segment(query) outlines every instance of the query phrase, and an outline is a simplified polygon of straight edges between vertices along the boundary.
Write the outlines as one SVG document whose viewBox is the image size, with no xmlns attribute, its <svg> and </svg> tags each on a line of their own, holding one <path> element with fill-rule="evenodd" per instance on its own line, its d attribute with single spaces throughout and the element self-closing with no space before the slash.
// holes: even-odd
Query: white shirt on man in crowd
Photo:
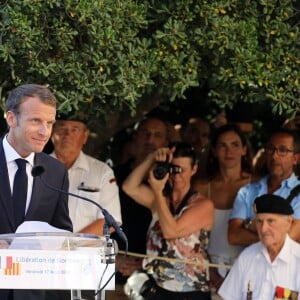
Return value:
<svg viewBox="0 0 300 300">
<path fill-rule="evenodd" d="M 69 175 L 69 192 L 92 200 L 98 203 L 103 208 L 107 210 L 114 218 L 118 224 L 122 224 L 118 188 L 113 171 L 107 164 L 96 159 L 86 154 L 81 151 L 80 154 L 74 163 L 68 171 Z M 87 201 L 71 196 L 69 196 L 69 212 L 73 225 L 74 232 L 79 232 L 88 225 L 97 220 L 103 218 L 101 210 L 91 203 Z M 90 191 L 81 190 L 78 188 L 90 188 Z M 54 151 L 51 156 L 56 157 Z"/>
</svg>

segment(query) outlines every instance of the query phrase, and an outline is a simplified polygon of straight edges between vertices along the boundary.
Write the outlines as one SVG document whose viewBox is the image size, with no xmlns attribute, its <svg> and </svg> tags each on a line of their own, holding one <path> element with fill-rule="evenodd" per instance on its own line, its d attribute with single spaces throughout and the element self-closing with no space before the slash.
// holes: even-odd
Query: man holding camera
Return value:
<svg viewBox="0 0 300 300">
<path fill-rule="evenodd" d="M 145 207 L 137 203 L 121 189 L 123 182 L 136 166 L 142 162 L 148 154 L 162 147 L 167 147 L 169 140 L 168 127 L 166 122 L 160 119 L 153 117 L 149 117 L 140 122 L 133 135 L 132 143 L 134 151 L 134 155 L 125 163 L 118 165 L 113 169 L 119 186 L 119 193 L 122 217 L 122 228 L 128 239 L 128 251 L 136 253 L 145 254 L 146 250 L 146 235 L 151 219 L 151 212 Z M 107 291 L 107 298 L 111 300 L 129 299 L 123 293 L 123 285 L 131 274 L 142 266 L 142 259 L 132 256 L 127 256 L 125 259 L 123 255 L 118 255 L 116 259 L 122 259 L 122 264 L 116 275 L 116 287 L 115 291 Z M 113 238 L 118 241 L 118 245 L 120 249 L 125 250 L 125 245 L 116 234 L 111 234 Z"/>
<path fill-rule="evenodd" d="M 145 160 L 138 165 L 127 178 L 123 185 L 123 190 L 137 202 L 151 210 L 152 214 L 152 221 L 148 230 L 147 243 L 147 254 L 151 256 L 158 256 L 207 263 L 207 248 L 209 232 L 213 224 L 213 205 L 211 200 L 205 198 L 191 189 L 191 179 L 197 170 L 196 154 L 189 144 L 182 142 L 172 143 L 171 148 L 161 148 L 148 155 Z M 211 299 L 211 296 L 205 269 L 202 265 L 196 265 L 146 258 L 144 262 L 144 269 L 152 274 L 155 283 L 153 287 L 143 293 L 143 298 L 157 300 L 170 298 L 176 300 L 189 299 Z M 143 182 L 148 177 L 148 184 Z M 167 163 L 162 166 L 162 162 Z"/>
</svg>

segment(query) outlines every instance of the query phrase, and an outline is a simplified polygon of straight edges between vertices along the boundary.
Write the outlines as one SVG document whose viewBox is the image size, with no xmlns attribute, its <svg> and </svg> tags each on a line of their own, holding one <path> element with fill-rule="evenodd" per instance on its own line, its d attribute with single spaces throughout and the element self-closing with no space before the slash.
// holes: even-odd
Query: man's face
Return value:
<svg viewBox="0 0 300 300">
<path fill-rule="evenodd" d="M 189 143 L 199 152 L 209 143 L 210 129 L 209 124 L 206 122 L 202 120 L 195 120 L 194 122 L 189 124 L 187 130 L 186 128 L 185 136 L 185 140 Z"/>
<path fill-rule="evenodd" d="M 286 235 L 291 227 L 292 221 L 292 216 L 288 216 L 268 213 L 259 213 L 256 217 L 256 224 L 258 235 L 261 241 L 266 247 L 268 250 L 277 252 L 278 253 L 284 243 Z"/>
<path fill-rule="evenodd" d="M 79 153 L 83 146 L 86 142 L 89 134 L 89 131 L 84 123 L 77 121 L 62 120 L 58 120 L 55 124 L 53 129 L 52 140 L 56 154 L 57 153 L 67 152 L 72 153 Z"/>
<path fill-rule="evenodd" d="M 135 142 L 136 150 L 138 155 L 140 159 L 144 159 L 145 156 L 150 153 L 161 147 L 165 147 L 168 145 L 167 132 L 167 128 L 165 124 L 161 121 L 156 119 L 148 119 L 141 124 L 136 133 Z"/>
<path fill-rule="evenodd" d="M 56 109 L 55 107 L 44 103 L 37 97 L 27 97 L 24 102 L 22 102 L 19 108 L 19 112 L 14 113 L 10 111 L 7 114 L 6 118 L 9 128 L 8 141 L 23 158 L 33 152 L 38 153 L 43 150 L 51 135 L 52 128 L 55 121 Z"/>
<path fill-rule="evenodd" d="M 292 174 L 294 166 L 296 165 L 298 158 L 298 154 L 294 154 L 294 146 L 293 137 L 287 134 L 279 133 L 274 135 L 270 138 L 269 142 L 266 147 L 265 151 L 267 167 L 271 177 L 279 177 L 282 180 L 288 178 Z M 280 149 L 285 150 L 286 154 L 280 154 Z"/>
</svg>

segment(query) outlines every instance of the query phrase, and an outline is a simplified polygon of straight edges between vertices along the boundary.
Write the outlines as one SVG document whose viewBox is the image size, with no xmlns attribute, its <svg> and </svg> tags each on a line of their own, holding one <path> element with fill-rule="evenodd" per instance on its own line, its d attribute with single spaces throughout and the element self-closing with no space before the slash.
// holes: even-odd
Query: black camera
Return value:
<svg viewBox="0 0 300 300">
<path fill-rule="evenodd" d="M 174 165 L 170 163 L 166 162 L 157 162 L 157 163 L 153 170 L 153 174 L 155 178 L 159 180 L 164 178 L 167 173 L 176 174 L 178 174 L 182 172 L 182 168 L 180 166 Z"/>
</svg>

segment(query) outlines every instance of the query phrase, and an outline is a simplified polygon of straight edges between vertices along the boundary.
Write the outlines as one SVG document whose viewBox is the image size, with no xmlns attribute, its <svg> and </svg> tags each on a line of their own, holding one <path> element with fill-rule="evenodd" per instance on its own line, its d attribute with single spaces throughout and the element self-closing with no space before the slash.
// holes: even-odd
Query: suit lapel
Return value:
<svg viewBox="0 0 300 300">
<path fill-rule="evenodd" d="M 14 220 L 13 213 L 13 204 L 12 200 L 11 191 L 8 174 L 7 164 L 4 151 L 3 144 L 3 139 L 1 139 L 0 142 L 0 170 L 2 170 L 2 173 L 0 177 L 0 202 L 5 211 L 10 225 L 13 231 L 15 230 Z"/>
</svg>

